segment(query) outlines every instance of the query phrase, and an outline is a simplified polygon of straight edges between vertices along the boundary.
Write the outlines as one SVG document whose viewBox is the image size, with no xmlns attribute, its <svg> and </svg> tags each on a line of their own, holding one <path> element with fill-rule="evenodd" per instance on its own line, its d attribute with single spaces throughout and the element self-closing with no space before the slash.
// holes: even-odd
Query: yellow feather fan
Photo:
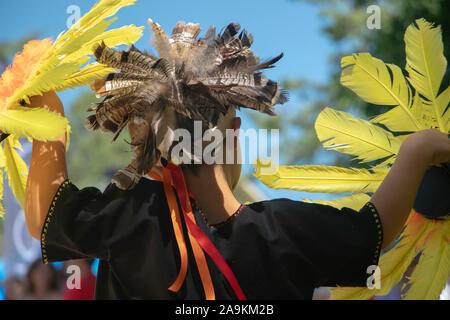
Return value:
<svg viewBox="0 0 450 320">
<path fill-rule="evenodd" d="M 114 15 L 120 8 L 134 4 L 138 0 L 101 0 L 94 7 L 66 32 L 61 34 L 54 43 L 47 39 L 40 41 L 33 40 L 26 44 L 22 53 L 16 55 L 12 66 L 5 71 L 0 80 L 0 134 L 4 140 L 0 147 L 0 171 L 5 171 L 14 194 L 23 207 L 26 184 L 27 167 L 17 150 L 22 148 L 17 138 L 26 138 L 44 141 L 53 141 L 65 133 L 69 133 L 70 129 L 67 119 L 42 108 L 31 109 L 22 106 L 29 103 L 32 96 L 41 95 L 48 90 L 61 91 L 71 88 L 88 85 L 98 78 L 102 78 L 116 70 L 96 63 L 88 64 L 93 47 L 103 42 L 111 48 L 122 44 L 131 45 L 141 38 L 143 27 L 138 27 L 131 25 L 108 31 L 105 31 L 116 18 L 105 20 Z M 0 205 L 0 215 L 4 214 L 3 209 Z M 3 174 L 0 189 L 3 190 Z"/>
<path fill-rule="evenodd" d="M 380 185 L 387 173 L 387 169 L 378 169 L 371 171 L 364 169 L 350 168 L 350 169 L 331 166 L 279 166 L 274 174 L 263 174 L 261 169 L 264 167 L 258 160 L 257 167 L 258 169 L 255 176 L 268 186 L 275 189 L 287 189 L 307 192 L 326 193 L 345 193 L 368 192 L 374 192 Z M 271 162 L 269 166 L 274 166 Z"/>
<path fill-rule="evenodd" d="M 404 132 L 413 132 L 434 127 L 447 134 L 450 129 L 450 87 L 440 91 L 441 84 L 448 63 L 444 56 L 441 30 L 423 19 L 419 19 L 408 27 L 405 36 L 407 64 L 405 69 L 408 75 L 406 79 L 399 67 L 385 63 L 367 53 L 354 54 L 343 58 L 341 64 L 342 68 L 341 83 L 367 102 L 378 105 L 392 106 L 391 110 L 368 121 L 357 118 L 349 114 L 327 108 L 319 115 L 315 127 L 318 136 L 325 148 L 352 155 L 361 163 L 379 163 L 368 169 L 350 169 L 326 166 L 280 166 L 275 173 L 270 175 L 262 175 L 263 162 L 258 160 L 256 176 L 267 186 L 277 189 L 290 189 L 309 192 L 342 193 L 355 193 L 348 197 L 332 201 L 313 201 L 339 208 L 348 207 L 358 210 L 370 199 L 369 193 L 375 192 L 389 171 L 390 166 L 395 159 L 403 140 L 409 135 Z M 404 228 L 391 249 L 382 254 L 379 264 L 381 272 L 381 289 L 357 288 L 336 288 L 331 290 L 332 299 L 369 299 L 376 295 L 386 295 L 403 279 L 408 268 L 414 267 L 411 275 L 406 275 L 406 282 L 403 286 L 402 299 L 438 299 L 449 277 L 450 269 L 450 220 L 429 220 L 413 210 Z M 417 265 L 411 266 L 412 260 L 420 255 Z"/>
</svg>

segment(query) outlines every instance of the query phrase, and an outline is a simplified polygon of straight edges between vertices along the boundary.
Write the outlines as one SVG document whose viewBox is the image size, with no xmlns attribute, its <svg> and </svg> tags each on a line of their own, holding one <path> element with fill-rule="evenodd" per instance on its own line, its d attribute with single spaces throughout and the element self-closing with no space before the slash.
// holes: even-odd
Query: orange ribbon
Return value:
<svg viewBox="0 0 450 320">
<path fill-rule="evenodd" d="M 170 291 L 177 292 L 179 291 L 186 278 L 188 263 L 188 255 L 183 233 L 182 224 L 177 201 L 172 185 L 172 175 L 169 169 L 163 167 L 163 175 L 162 177 L 153 171 L 147 175 L 155 180 L 163 182 L 170 212 L 173 226 L 177 243 L 180 253 L 181 264 L 179 273 L 177 278 L 173 284 L 169 288 Z M 205 293 L 206 300 L 215 300 L 215 294 L 209 270 L 203 250 L 189 231 L 188 234 L 189 238 Z M 193 217 L 192 209 L 187 214 L 192 217 Z"/>
<path fill-rule="evenodd" d="M 211 241 L 201 230 L 196 224 L 194 215 L 190 204 L 189 197 L 181 168 L 169 163 L 169 166 L 163 168 L 163 175 L 162 177 L 153 171 L 147 175 L 158 181 L 163 181 L 166 195 L 177 242 L 180 251 L 181 263 L 179 275 L 174 283 L 169 288 L 169 290 L 176 292 L 180 289 L 185 279 L 187 271 L 188 260 L 186 245 L 184 241 L 181 218 L 177 201 L 174 190 L 176 190 L 187 226 L 189 238 L 204 289 L 206 300 L 215 300 L 214 288 L 212 282 L 204 251 L 207 253 L 227 279 L 239 300 L 245 300 L 246 298 L 229 266 Z"/>
<path fill-rule="evenodd" d="M 184 240 L 181 217 L 179 212 L 176 198 L 171 185 L 171 179 L 170 175 L 164 174 L 163 177 L 163 183 L 166 195 L 171 216 L 172 223 L 174 231 L 180 254 L 181 263 L 179 275 L 173 284 L 168 289 L 174 292 L 178 292 L 182 285 L 185 279 L 187 271 L 188 263 L 187 259 L 188 259 L 187 249 Z"/>
</svg>

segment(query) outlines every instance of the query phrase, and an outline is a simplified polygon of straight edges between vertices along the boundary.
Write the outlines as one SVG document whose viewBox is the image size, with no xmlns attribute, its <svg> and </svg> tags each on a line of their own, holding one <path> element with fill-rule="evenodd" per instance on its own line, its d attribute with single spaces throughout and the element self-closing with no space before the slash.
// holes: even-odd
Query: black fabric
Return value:
<svg viewBox="0 0 450 320">
<path fill-rule="evenodd" d="M 428 168 L 423 178 L 416 197 L 414 205 L 415 210 L 426 217 L 432 219 L 444 219 L 450 217 L 450 170 L 448 164 L 443 164 L 442 167 L 437 167 L 433 166 Z"/>
<path fill-rule="evenodd" d="M 368 266 L 377 264 L 382 237 L 379 218 L 373 206 L 369 203 L 359 212 L 346 208 L 339 210 L 329 206 L 280 199 L 255 203 L 244 207 L 235 215 L 220 226 L 209 226 L 202 213 L 195 209 L 196 223 L 214 243 L 234 272 L 247 299 L 311 299 L 314 288 L 321 286 L 366 286 Z M 96 188 L 79 189 L 67 181 L 58 192 L 42 234 L 43 262 L 65 261 L 70 259 L 91 258 L 100 258 L 96 291 L 96 299 L 204 299 L 203 290 L 188 239 L 189 266 L 185 283 L 178 293 L 169 292 L 168 288 L 178 276 L 180 260 L 163 186 L 160 182 L 143 179 L 133 191 L 123 191 L 110 184 L 103 194 Z M 207 256 L 217 299 L 236 299 L 235 295 L 223 276 Z"/>
</svg>

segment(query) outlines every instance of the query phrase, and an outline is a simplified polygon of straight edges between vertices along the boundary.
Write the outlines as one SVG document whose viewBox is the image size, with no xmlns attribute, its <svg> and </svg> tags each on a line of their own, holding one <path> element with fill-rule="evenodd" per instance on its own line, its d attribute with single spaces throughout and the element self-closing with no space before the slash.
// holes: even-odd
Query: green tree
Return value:
<svg viewBox="0 0 450 320">
<path fill-rule="evenodd" d="M 76 185 L 80 187 L 91 186 L 103 187 L 109 184 L 115 172 L 119 169 L 127 165 L 131 160 L 132 155 L 130 145 L 125 141 L 130 141 L 128 133 L 124 131 L 115 143 L 111 143 L 113 136 L 100 131 L 91 132 L 85 129 L 84 123 L 87 116 L 86 109 L 100 101 L 93 93 L 86 91 L 81 93 L 75 102 L 70 107 L 66 109 L 66 117 L 69 119 L 72 131 L 67 159 L 69 175 Z"/>
<path fill-rule="evenodd" d="M 4 69 L 11 63 L 13 58 L 15 54 L 23 49 L 24 44 L 33 39 L 37 39 L 39 34 L 38 32 L 36 32 L 27 35 L 22 38 L 15 41 L 10 41 L 0 42 L 0 73 L 3 73 Z"/>
<path fill-rule="evenodd" d="M 450 20 L 448 16 L 450 12 L 450 1 L 446 0 L 419 1 L 415 0 L 381 0 L 377 1 L 357 0 L 289 0 L 309 2 L 320 7 L 321 15 L 324 22 L 323 33 L 332 40 L 335 45 L 335 49 L 329 61 L 332 70 L 329 76 L 329 82 L 324 85 L 312 83 L 306 79 L 285 79 L 282 84 L 290 91 L 291 95 L 299 94 L 312 96 L 309 103 L 301 106 L 296 114 L 281 114 L 279 119 L 266 121 L 258 115 L 248 114 L 254 119 L 258 125 L 276 127 L 282 122 L 284 127 L 288 126 L 300 133 L 293 137 L 289 137 L 289 144 L 300 146 L 299 148 L 285 148 L 281 150 L 287 164 L 298 164 L 311 162 L 322 150 L 314 130 L 314 122 L 321 110 L 327 106 L 353 113 L 364 118 L 369 118 L 384 111 L 380 107 L 371 105 L 361 100 L 348 89 L 343 87 L 340 83 L 340 59 L 355 52 L 369 52 L 374 56 L 388 63 L 392 63 L 402 67 L 406 64 L 403 38 L 406 28 L 417 19 L 422 17 L 429 21 L 441 26 L 443 32 L 444 52 L 450 54 Z M 368 29 L 367 20 L 371 14 L 366 12 L 369 5 L 378 5 L 381 13 L 381 29 Z M 333 163 L 339 165 L 348 165 L 349 157 L 339 155 L 337 152 L 333 152 L 334 156 Z M 447 83 L 443 83 L 442 89 L 449 85 L 447 76 Z"/>
</svg>

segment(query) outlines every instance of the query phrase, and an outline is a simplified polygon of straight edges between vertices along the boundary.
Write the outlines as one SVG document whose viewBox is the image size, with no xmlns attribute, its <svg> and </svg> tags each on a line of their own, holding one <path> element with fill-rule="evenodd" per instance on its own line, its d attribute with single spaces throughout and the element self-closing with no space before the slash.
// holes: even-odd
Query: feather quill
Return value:
<svg viewBox="0 0 450 320">
<path fill-rule="evenodd" d="M 358 169 L 354 168 L 350 169 L 330 166 L 282 166 L 278 167 L 276 173 L 268 175 L 262 174 L 262 164 L 258 161 L 255 176 L 267 186 L 274 189 L 287 189 L 307 192 L 328 193 L 345 193 L 368 192 L 375 192 L 387 174 L 387 169 L 377 171 L 372 173 L 365 169 Z"/>
<path fill-rule="evenodd" d="M 81 48 L 75 52 L 67 56 L 64 60 L 64 62 L 68 62 L 75 61 L 80 57 L 92 54 L 94 47 L 102 43 L 109 47 L 115 47 L 119 45 L 126 44 L 130 44 L 134 43 L 139 40 L 142 36 L 143 31 L 144 27 L 137 27 L 133 25 L 131 25 L 107 31 L 97 36 L 90 41 L 83 44 Z"/>
<path fill-rule="evenodd" d="M 341 76 L 341 84 L 349 88 L 365 101 L 371 103 L 379 105 L 396 106 L 400 106 L 401 109 L 414 125 L 415 131 L 420 130 L 420 125 L 410 110 L 412 103 L 412 96 L 411 89 L 408 84 L 399 67 L 391 64 L 386 64 L 382 61 L 373 57 L 368 53 L 360 53 L 345 57 L 340 61 L 343 69 Z"/>
<path fill-rule="evenodd" d="M 440 26 L 435 27 L 424 19 L 417 19 L 416 22 L 417 27 L 413 24 L 408 27 L 405 34 L 406 53 L 407 63 L 405 68 L 409 75 L 408 79 L 418 92 L 427 99 L 424 103 L 429 105 L 433 112 L 433 116 L 442 131 L 445 127 L 442 121 L 442 116 L 447 105 L 439 104 L 437 100 L 438 93 L 447 67 L 447 61 L 443 53 L 444 49 Z"/>
<path fill-rule="evenodd" d="M 96 80 L 104 77 L 111 73 L 117 70 L 113 68 L 109 68 L 104 65 L 94 63 L 88 66 L 77 72 L 72 74 L 64 80 L 61 86 L 54 89 L 57 91 L 62 91 L 68 88 L 84 86 L 90 84 Z"/>
<path fill-rule="evenodd" d="M 355 117 L 350 114 L 344 112 L 326 108 L 320 114 L 317 119 L 315 126 L 316 132 L 319 139 L 327 149 L 333 150 L 352 155 L 362 162 L 368 162 L 386 158 L 393 162 L 402 142 L 402 137 L 396 137 L 388 131 L 367 121 Z"/>
<path fill-rule="evenodd" d="M 370 122 L 385 125 L 390 131 L 397 132 L 413 132 L 417 130 L 417 126 L 419 126 L 419 130 L 424 130 L 433 127 L 432 115 L 429 108 L 424 108 L 422 101 L 417 91 L 416 92 L 413 103 L 410 109 L 411 114 L 413 114 L 415 119 L 417 119 L 417 123 L 414 123 L 411 118 L 406 115 L 401 106 L 397 106 L 386 112 L 373 118 Z"/>
</svg>

